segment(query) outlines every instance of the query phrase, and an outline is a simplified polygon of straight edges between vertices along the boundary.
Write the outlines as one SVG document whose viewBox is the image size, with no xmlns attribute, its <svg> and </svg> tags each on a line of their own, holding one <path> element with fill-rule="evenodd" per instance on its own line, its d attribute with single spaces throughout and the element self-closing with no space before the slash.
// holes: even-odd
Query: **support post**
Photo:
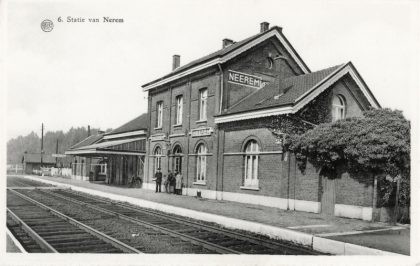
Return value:
<svg viewBox="0 0 420 266">
<path fill-rule="evenodd" d="M 373 193 L 372 208 L 372 222 L 374 222 L 378 219 L 375 219 L 377 215 L 376 216 L 377 210 L 377 177 L 378 176 L 374 175 Z"/>
<path fill-rule="evenodd" d="M 397 187 L 395 203 L 394 216 L 394 224 L 396 224 L 398 219 L 399 202 L 399 198 L 400 184 L 400 178 L 397 178 Z"/>
</svg>

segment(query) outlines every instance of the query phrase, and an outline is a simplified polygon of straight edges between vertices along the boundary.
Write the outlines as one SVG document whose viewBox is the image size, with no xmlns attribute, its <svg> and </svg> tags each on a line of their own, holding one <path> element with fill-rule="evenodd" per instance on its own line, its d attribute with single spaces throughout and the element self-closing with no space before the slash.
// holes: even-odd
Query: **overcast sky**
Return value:
<svg viewBox="0 0 420 266">
<path fill-rule="evenodd" d="M 117 127 L 146 111 L 147 105 L 146 95 L 139 86 L 171 71 L 172 54 L 181 54 L 181 65 L 221 48 L 223 37 L 238 41 L 259 32 L 259 22 L 265 21 L 283 27 L 283 32 L 312 71 L 347 62 L 352 61 L 382 106 L 401 109 L 411 120 L 417 107 L 419 74 L 419 18 L 419 1 L 312 1 L 308 2 L 256 1 L 120 1 L 10 1 L 8 7 L 8 38 L 7 42 L 8 78 L 6 118 L 8 139 L 35 131 L 40 135 L 41 122 L 45 124 L 46 130 L 67 130 L 72 126 L 90 126 L 104 129 Z M 100 19 L 101 23 L 57 22 L 59 16 L 66 20 L 67 16 Z M 40 22 L 47 18 L 54 22 L 54 29 L 48 33 L 41 31 Z M 123 19 L 125 23 L 102 23 L 103 16 Z"/>
</svg>

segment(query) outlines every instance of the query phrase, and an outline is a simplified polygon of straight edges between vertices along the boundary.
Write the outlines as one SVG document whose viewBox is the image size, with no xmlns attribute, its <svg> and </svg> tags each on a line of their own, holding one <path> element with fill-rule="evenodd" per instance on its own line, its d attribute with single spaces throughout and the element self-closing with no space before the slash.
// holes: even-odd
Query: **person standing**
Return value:
<svg viewBox="0 0 420 266">
<path fill-rule="evenodd" d="M 183 178 L 180 172 L 177 172 L 176 175 L 175 180 L 176 178 L 176 190 L 175 188 L 176 194 L 181 195 L 182 193 L 182 184 Z"/>
<path fill-rule="evenodd" d="M 165 188 L 165 191 L 168 193 L 170 193 L 170 184 L 173 178 L 173 175 L 171 171 L 169 171 L 167 178 L 164 184 Z"/>
<path fill-rule="evenodd" d="M 162 169 L 158 168 L 156 173 L 155 173 L 156 189 L 155 193 L 160 192 L 161 192 L 161 186 L 162 178 L 162 174 L 160 170 Z"/>
<path fill-rule="evenodd" d="M 172 174 L 170 179 L 169 182 L 170 193 L 175 193 L 175 188 L 176 182 L 174 174 Z"/>
</svg>

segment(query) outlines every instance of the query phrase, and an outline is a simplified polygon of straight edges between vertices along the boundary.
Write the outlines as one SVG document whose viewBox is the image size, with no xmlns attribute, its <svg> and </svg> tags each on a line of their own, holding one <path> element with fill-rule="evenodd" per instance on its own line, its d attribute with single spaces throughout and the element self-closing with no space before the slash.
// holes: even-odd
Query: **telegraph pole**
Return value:
<svg viewBox="0 0 420 266">
<path fill-rule="evenodd" d="M 56 144 L 56 153 L 58 156 L 58 139 L 57 137 Z M 56 167 L 58 167 L 58 157 L 56 157 Z"/>
<path fill-rule="evenodd" d="M 43 163 L 43 140 L 44 126 L 42 122 L 42 126 L 41 139 L 41 169 L 42 171 Z"/>
</svg>

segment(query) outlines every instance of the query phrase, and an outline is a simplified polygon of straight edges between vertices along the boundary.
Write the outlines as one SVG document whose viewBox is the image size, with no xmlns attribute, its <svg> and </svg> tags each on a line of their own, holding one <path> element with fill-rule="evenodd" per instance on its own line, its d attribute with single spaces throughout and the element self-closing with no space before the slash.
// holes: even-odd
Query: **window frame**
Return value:
<svg viewBox="0 0 420 266">
<path fill-rule="evenodd" d="M 162 128 L 163 120 L 163 101 L 158 101 L 156 104 L 156 128 Z"/>
<path fill-rule="evenodd" d="M 175 109 L 175 125 L 182 125 L 183 115 L 183 95 L 177 95 L 175 99 L 176 104 Z"/>
<path fill-rule="evenodd" d="M 259 166 L 259 154 L 261 149 L 260 145 L 258 141 L 254 139 L 249 139 L 246 143 L 244 147 L 244 167 L 243 184 L 243 188 L 250 188 L 259 189 L 259 174 L 258 176 L 259 169 L 258 164 Z"/>
<path fill-rule="evenodd" d="M 208 94 L 208 90 L 207 88 L 203 88 L 199 90 L 199 113 L 199 118 L 198 116 L 199 121 L 206 121 L 207 119 L 207 108 Z M 205 98 L 204 96 L 205 94 Z"/>
<path fill-rule="evenodd" d="M 100 165 L 100 169 L 99 174 L 104 175 L 108 174 L 107 173 L 107 163 L 101 163 Z"/>
<path fill-rule="evenodd" d="M 153 156 L 154 156 L 153 167 L 153 176 L 157 171 L 158 168 L 162 169 L 162 156 L 163 158 L 162 152 L 162 148 L 160 146 L 156 146 L 154 149 Z M 159 154 L 158 152 L 159 150 Z"/>
<path fill-rule="evenodd" d="M 207 161 L 207 148 L 205 144 L 203 143 L 199 143 L 196 148 L 196 175 L 195 182 L 198 183 L 205 184 L 206 182 Z"/>
<path fill-rule="evenodd" d="M 339 120 L 347 118 L 346 117 L 347 106 L 346 102 L 345 97 L 339 94 L 335 95 L 334 94 L 332 101 L 332 122 L 335 122 Z M 340 104 L 336 104 L 335 101 L 337 98 Z"/>
</svg>

